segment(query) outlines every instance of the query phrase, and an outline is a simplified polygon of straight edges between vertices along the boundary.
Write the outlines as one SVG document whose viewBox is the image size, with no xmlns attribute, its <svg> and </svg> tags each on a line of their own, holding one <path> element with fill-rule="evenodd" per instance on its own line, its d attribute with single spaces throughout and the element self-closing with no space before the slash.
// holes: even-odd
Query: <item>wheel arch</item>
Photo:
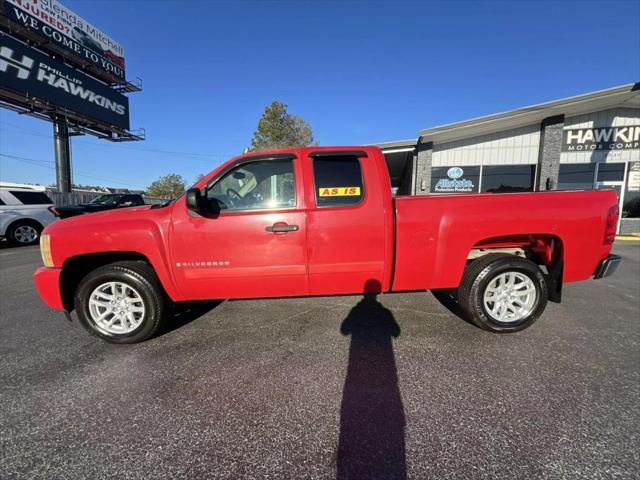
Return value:
<svg viewBox="0 0 640 480">
<path fill-rule="evenodd" d="M 5 233 L 9 231 L 12 227 L 18 224 L 23 223 L 32 224 L 40 228 L 41 230 L 45 228 L 45 226 L 42 222 L 37 219 L 33 217 L 28 217 L 24 216 L 15 219 L 9 222 L 6 227 Z"/>
<path fill-rule="evenodd" d="M 541 233 L 534 234 L 520 234 L 495 236 L 476 241 L 467 254 L 467 263 L 490 253 L 514 251 L 522 252 L 519 256 L 523 256 L 544 267 L 543 271 L 546 279 L 548 288 L 549 300 L 559 303 L 561 299 L 562 289 L 562 280 L 564 265 L 564 243 L 561 237 L 555 234 Z"/>
<path fill-rule="evenodd" d="M 151 267 L 168 297 L 171 298 L 170 291 L 163 282 L 161 276 L 149 258 L 143 254 L 135 251 L 108 251 L 110 252 L 87 253 L 70 257 L 65 260 L 62 266 L 62 272 L 60 276 L 60 289 L 62 301 L 66 311 L 72 311 L 74 308 L 74 295 L 81 280 L 89 273 L 99 267 L 112 263 L 123 261 L 137 261 L 145 263 Z"/>
<path fill-rule="evenodd" d="M 503 235 L 481 239 L 475 242 L 468 253 L 468 259 L 474 251 L 486 251 L 486 253 L 494 253 L 498 250 L 503 249 L 522 249 L 528 252 L 538 260 L 542 264 L 549 268 L 562 259 L 564 252 L 564 244 L 562 238 L 554 234 L 525 234 Z"/>
</svg>

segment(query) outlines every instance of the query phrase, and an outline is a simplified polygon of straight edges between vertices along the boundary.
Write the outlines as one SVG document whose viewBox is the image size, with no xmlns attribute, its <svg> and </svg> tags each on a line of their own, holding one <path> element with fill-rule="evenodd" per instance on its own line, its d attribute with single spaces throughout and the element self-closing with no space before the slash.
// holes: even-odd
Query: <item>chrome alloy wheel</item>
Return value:
<svg viewBox="0 0 640 480">
<path fill-rule="evenodd" d="M 536 305 L 537 295 L 536 287 L 532 279 L 527 275 L 517 272 L 512 272 L 503 273 L 495 277 L 487 286 L 484 291 L 483 300 L 484 307 L 488 315 L 495 321 L 507 323 L 512 323 L 520 321 L 527 317 L 532 311 Z"/>
<path fill-rule="evenodd" d="M 36 228 L 30 225 L 21 225 L 16 228 L 14 235 L 16 241 L 22 244 L 27 244 L 32 243 L 36 240 L 38 236 L 38 232 Z"/>
<path fill-rule="evenodd" d="M 137 290 L 125 283 L 115 281 L 104 283 L 95 288 L 89 297 L 89 313 L 97 328 L 107 334 L 116 334 L 120 335 L 129 333 L 137 329 L 143 321 L 145 314 L 145 307 L 141 296 Z"/>
</svg>

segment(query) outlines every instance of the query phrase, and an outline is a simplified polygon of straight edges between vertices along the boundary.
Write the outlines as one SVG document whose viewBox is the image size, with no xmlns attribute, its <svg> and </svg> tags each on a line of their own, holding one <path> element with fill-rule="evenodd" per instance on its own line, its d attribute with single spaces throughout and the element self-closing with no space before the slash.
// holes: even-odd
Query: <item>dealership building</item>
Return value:
<svg viewBox="0 0 640 480">
<path fill-rule="evenodd" d="M 538 191 L 543 190 L 614 189 L 618 195 L 622 217 L 619 227 L 620 233 L 640 232 L 640 83 L 634 83 L 445 125 L 420 130 L 417 139 L 380 143 L 391 173 L 392 185 L 397 194 L 423 194 Z"/>
</svg>

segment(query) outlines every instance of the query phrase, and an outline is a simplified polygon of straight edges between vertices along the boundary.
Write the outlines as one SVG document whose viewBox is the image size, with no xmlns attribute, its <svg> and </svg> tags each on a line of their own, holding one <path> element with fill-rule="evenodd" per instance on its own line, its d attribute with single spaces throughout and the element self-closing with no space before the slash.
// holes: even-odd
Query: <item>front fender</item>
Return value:
<svg viewBox="0 0 640 480">
<path fill-rule="evenodd" d="M 125 252 L 138 254 L 146 258 L 152 266 L 165 290 L 171 299 L 177 301 L 182 299 L 171 272 L 167 248 L 167 231 L 168 215 L 161 218 L 146 218 L 142 215 L 116 215 L 97 218 L 93 221 L 90 217 L 97 214 L 90 214 L 61 221 L 45 229 L 45 233 L 49 234 L 51 239 L 51 248 L 54 266 L 60 268 L 69 260 L 75 257 L 91 254 Z"/>
</svg>

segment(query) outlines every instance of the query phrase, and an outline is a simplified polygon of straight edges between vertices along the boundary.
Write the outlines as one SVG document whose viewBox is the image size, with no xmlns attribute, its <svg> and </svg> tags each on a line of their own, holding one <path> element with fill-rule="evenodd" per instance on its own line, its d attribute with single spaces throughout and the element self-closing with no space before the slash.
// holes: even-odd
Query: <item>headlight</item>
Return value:
<svg viewBox="0 0 640 480">
<path fill-rule="evenodd" d="M 46 234 L 42 234 L 40 238 L 40 250 L 44 266 L 47 267 L 53 267 L 54 265 L 52 258 L 50 243 L 50 235 Z"/>
</svg>

